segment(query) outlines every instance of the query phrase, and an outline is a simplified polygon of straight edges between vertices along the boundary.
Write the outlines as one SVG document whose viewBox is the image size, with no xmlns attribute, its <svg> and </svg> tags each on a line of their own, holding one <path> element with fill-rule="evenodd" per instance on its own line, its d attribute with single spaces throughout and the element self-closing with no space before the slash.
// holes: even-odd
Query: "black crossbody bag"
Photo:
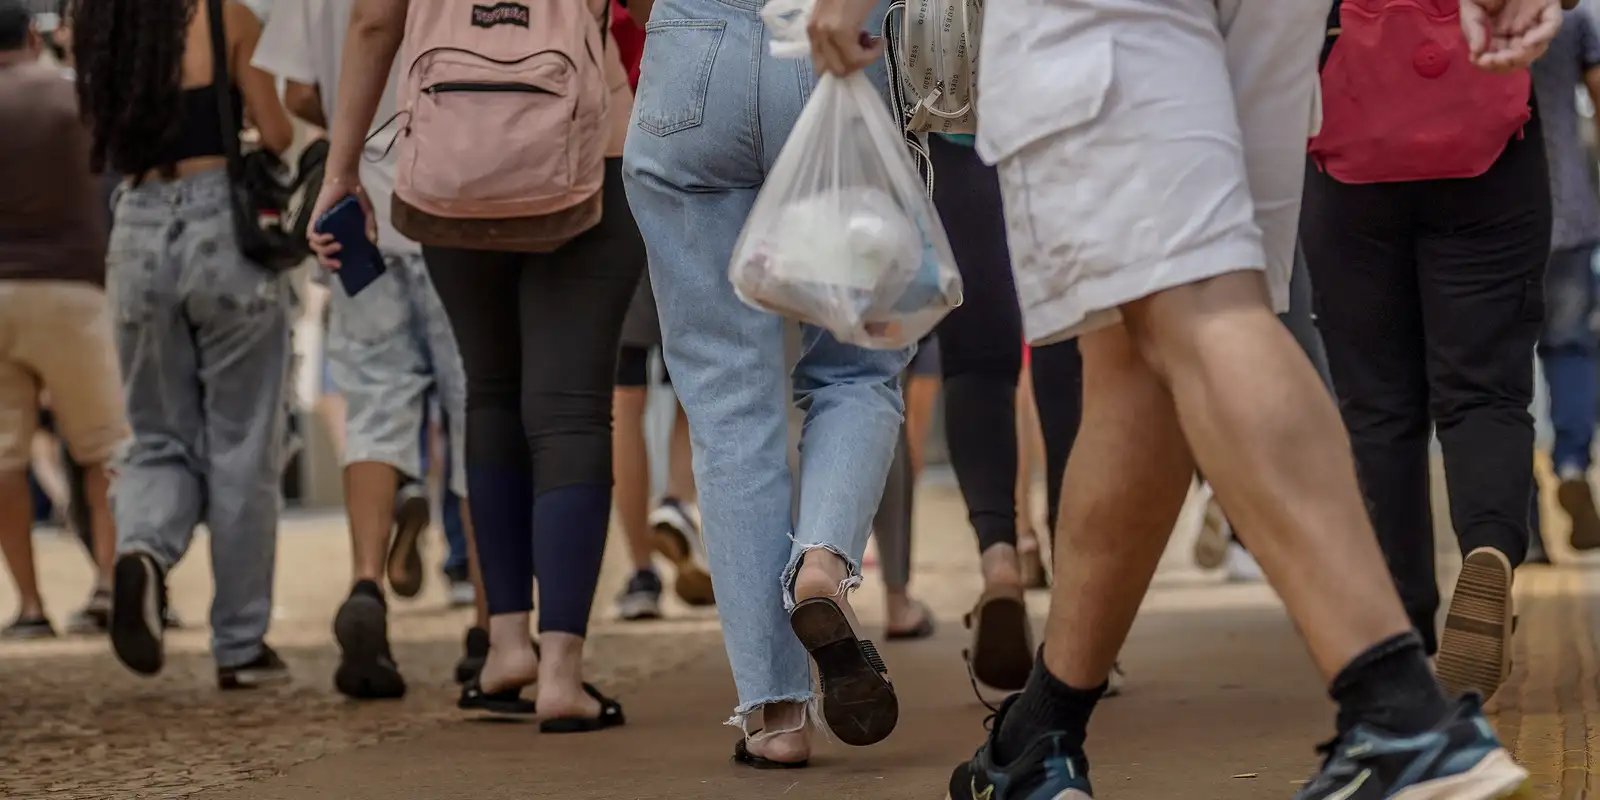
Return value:
<svg viewBox="0 0 1600 800">
<path fill-rule="evenodd" d="M 262 149 L 243 154 L 240 143 L 241 117 L 235 110 L 228 64 L 228 49 L 225 29 L 223 0 L 207 0 L 213 59 L 213 89 L 216 95 L 230 187 L 231 212 L 240 251 L 246 258 L 273 272 L 285 271 L 300 265 L 310 253 L 303 231 L 298 233 L 288 207 L 299 188 L 299 179 L 284 181 L 286 169 L 276 156 Z"/>
</svg>

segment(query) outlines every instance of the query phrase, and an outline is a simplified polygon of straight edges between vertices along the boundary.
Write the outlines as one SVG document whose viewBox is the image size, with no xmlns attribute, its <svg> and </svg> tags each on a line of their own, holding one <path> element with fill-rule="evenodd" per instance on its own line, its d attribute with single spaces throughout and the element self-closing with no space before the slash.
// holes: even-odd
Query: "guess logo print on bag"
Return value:
<svg viewBox="0 0 1600 800">
<path fill-rule="evenodd" d="M 491 6 L 481 5 L 474 5 L 472 11 L 472 24 L 477 27 L 490 28 L 506 24 L 528 28 L 530 23 L 530 11 L 527 5 L 510 2 L 503 2 Z"/>
</svg>

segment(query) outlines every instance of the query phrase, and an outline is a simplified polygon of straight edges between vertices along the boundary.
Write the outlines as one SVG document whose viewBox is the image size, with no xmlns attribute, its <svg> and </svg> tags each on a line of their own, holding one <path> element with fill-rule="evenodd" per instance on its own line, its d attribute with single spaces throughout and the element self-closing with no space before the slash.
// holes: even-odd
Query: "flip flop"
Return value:
<svg viewBox="0 0 1600 800">
<path fill-rule="evenodd" d="M 894 730 L 898 719 L 898 701 L 881 657 L 872 641 L 857 637 L 845 613 L 832 598 L 819 597 L 800 601 L 790 613 L 791 627 L 816 663 L 823 697 L 823 716 L 832 732 L 844 743 L 857 746 L 871 745 L 883 740 Z"/>
<path fill-rule="evenodd" d="M 512 716 L 526 716 L 536 714 L 536 702 L 522 698 L 520 687 L 487 694 L 482 688 L 479 677 L 475 675 L 463 687 L 457 705 L 460 710 L 482 711 L 497 715 Z"/>
<path fill-rule="evenodd" d="M 976 606 L 965 618 L 966 625 L 973 633 L 972 647 L 965 653 L 975 679 L 984 685 L 1004 691 L 1019 691 L 1024 687 L 1033 667 L 1034 654 L 1031 625 L 1024 600 L 1019 592 L 997 592 L 985 592 Z"/>
<path fill-rule="evenodd" d="M 891 641 L 919 640 L 929 638 L 935 633 L 936 625 L 931 610 L 923 603 L 919 601 L 914 605 L 922 611 L 922 618 L 918 625 L 906 630 L 885 630 L 885 639 Z"/>
<path fill-rule="evenodd" d="M 557 718 L 543 720 L 539 726 L 541 733 L 560 734 L 593 732 L 626 724 L 625 716 L 621 704 L 605 696 L 591 684 L 585 683 L 583 687 L 586 693 L 600 703 L 601 709 L 599 717 Z"/>
<path fill-rule="evenodd" d="M 736 744 L 732 758 L 733 762 L 740 765 L 760 770 L 775 770 L 800 769 L 808 767 L 809 759 L 802 760 L 797 762 L 783 762 L 770 759 L 751 753 L 748 747 L 748 739 L 742 737 Z M 761 733 L 758 729 L 752 736 Z"/>
</svg>

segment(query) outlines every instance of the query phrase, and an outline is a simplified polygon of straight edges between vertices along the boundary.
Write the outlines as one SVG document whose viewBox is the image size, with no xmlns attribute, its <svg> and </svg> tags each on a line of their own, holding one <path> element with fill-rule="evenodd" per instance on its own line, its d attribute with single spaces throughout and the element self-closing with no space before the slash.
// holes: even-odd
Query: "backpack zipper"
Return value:
<svg viewBox="0 0 1600 800">
<path fill-rule="evenodd" d="M 443 93 L 466 92 L 516 92 L 525 93 L 556 94 L 552 91 L 531 84 L 511 82 L 444 82 L 424 88 L 422 93 L 432 95 Z"/>
</svg>

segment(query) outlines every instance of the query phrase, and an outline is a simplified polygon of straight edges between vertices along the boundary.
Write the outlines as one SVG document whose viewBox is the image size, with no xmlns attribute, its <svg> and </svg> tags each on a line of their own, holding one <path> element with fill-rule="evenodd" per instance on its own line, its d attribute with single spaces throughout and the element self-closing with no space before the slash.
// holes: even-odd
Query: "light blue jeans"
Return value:
<svg viewBox="0 0 1600 800">
<path fill-rule="evenodd" d="M 783 319 L 742 304 L 727 278 L 732 250 L 763 181 L 814 85 L 811 63 L 772 59 L 758 14 L 761 0 L 658 0 L 652 14 L 624 167 L 629 200 L 644 237 L 663 330 L 663 352 L 690 423 L 703 523 L 726 645 L 740 701 L 730 724 L 743 725 L 748 714 L 766 703 L 807 701 L 813 697 L 809 659 L 788 625 L 792 580 L 802 554 L 821 547 L 849 562 L 848 589 L 859 583 L 859 564 L 896 445 L 903 414 L 898 377 L 910 359 L 910 351 L 871 351 L 839 343 L 818 328 L 803 328 L 798 362 L 788 371 Z M 791 398 L 805 413 L 796 493 L 788 459 L 788 423 Z"/>
<path fill-rule="evenodd" d="M 436 394 L 447 422 L 457 427 L 446 435 L 451 452 L 446 460 L 450 493 L 466 496 L 464 465 L 465 375 L 454 335 L 420 254 L 386 254 L 386 272 L 352 298 L 335 275 L 329 283 L 332 304 L 328 348 L 329 372 L 334 385 L 345 399 L 347 426 L 344 463 L 372 462 L 388 464 L 413 481 L 424 477 L 423 447 L 430 396 Z"/>
<path fill-rule="evenodd" d="M 220 170 L 168 183 L 151 182 L 121 191 L 108 253 L 108 289 L 115 314 L 115 334 L 133 439 L 117 462 L 112 501 L 118 532 L 118 553 L 146 552 L 168 571 L 184 556 L 199 523 L 208 527 L 215 589 L 210 616 L 213 655 L 221 668 L 246 664 L 258 656 L 270 621 L 285 428 L 285 392 L 289 355 L 289 308 L 292 290 L 284 277 L 247 262 L 239 253 L 233 231 L 226 178 Z"/>
</svg>

